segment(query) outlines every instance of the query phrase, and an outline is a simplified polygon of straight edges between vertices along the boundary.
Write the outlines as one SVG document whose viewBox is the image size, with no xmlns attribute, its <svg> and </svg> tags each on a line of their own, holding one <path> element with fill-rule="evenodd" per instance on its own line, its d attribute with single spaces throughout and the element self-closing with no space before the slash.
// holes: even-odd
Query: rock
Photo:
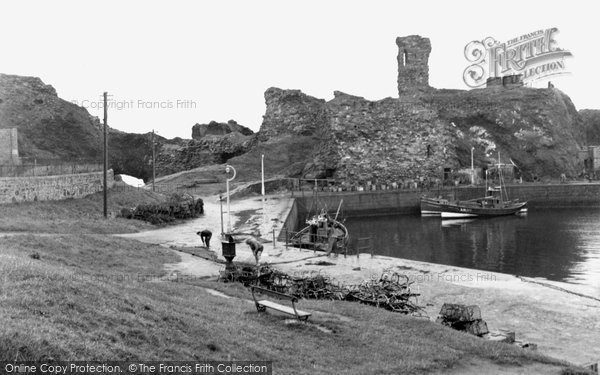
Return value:
<svg viewBox="0 0 600 375">
<path fill-rule="evenodd" d="M 165 141 L 162 150 L 156 158 L 157 168 L 157 175 L 164 175 L 209 165 L 226 163 L 230 158 L 244 154 L 250 150 L 257 141 L 256 136 L 249 136 L 243 135 L 239 132 L 233 132 L 222 136 L 207 136 L 197 140 L 193 140 Z"/>
<path fill-rule="evenodd" d="M 581 117 L 584 135 L 585 135 L 587 145 L 600 145 L 600 110 L 583 109 L 578 112 Z"/>
<path fill-rule="evenodd" d="M 239 125 L 235 120 L 230 120 L 226 123 L 219 123 L 215 121 L 211 121 L 209 124 L 195 124 L 192 128 L 192 139 L 199 140 L 207 136 L 222 136 L 231 133 L 235 132 L 239 133 L 243 135 L 252 135 L 253 131 L 245 126 Z"/>
<path fill-rule="evenodd" d="M 33 164 L 34 158 L 38 164 L 43 164 L 48 159 L 60 159 L 72 162 L 81 161 L 102 161 L 103 128 L 98 118 L 89 114 L 86 107 L 100 104 L 101 98 L 78 98 L 71 103 L 58 97 L 56 91 L 52 86 L 44 84 L 40 78 L 0 74 L 0 125 L 4 128 L 18 128 L 19 154 L 23 159 L 23 164 Z M 109 128 L 109 167 L 117 174 L 125 174 L 146 179 L 151 176 L 151 152 L 150 134 L 131 134 Z M 162 138 L 157 136 L 158 141 Z"/>
</svg>

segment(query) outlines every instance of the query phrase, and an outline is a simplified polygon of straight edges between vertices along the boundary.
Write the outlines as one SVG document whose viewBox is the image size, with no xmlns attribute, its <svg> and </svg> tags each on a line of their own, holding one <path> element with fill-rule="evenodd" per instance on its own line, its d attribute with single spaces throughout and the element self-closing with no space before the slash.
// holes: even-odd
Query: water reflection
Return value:
<svg viewBox="0 0 600 375">
<path fill-rule="evenodd" d="M 403 215 L 351 218 L 345 221 L 352 237 L 373 237 L 376 254 L 465 267 L 495 271 L 531 277 L 542 277 L 552 280 L 580 283 L 600 287 L 600 209 L 554 209 L 532 211 L 526 216 L 511 216 L 483 219 L 442 220 L 435 218 Z"/>
</svg>

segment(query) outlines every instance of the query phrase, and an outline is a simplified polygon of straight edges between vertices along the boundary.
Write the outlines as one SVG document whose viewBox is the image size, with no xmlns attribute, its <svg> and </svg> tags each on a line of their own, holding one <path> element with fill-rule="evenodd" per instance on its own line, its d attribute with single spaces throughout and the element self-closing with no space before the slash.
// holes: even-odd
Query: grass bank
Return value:
<svg viewBox="0 0 600 375">
<path fill-rule="evenodd" d="M 165 202 L 166 196 L 141 189 L 118 189 L 108 190 L 108 211 L 111 218 L 107 221 L 103 216 L 103 192 L 98 193 L 79 199 L 70 199 L 58 201 L 26 202 L 0 205 L 0 232 L 66 233 L 127 233 L 154 228 L 151 224 L 136 220 L 129 220 L 116 217 L 123 207 L 129 208 L 140 204 Z"/>
<path fill-rule="evenodd" d="M 447 369 L 468 359 L 514 366 L 537 364 L 562 365 L 558 361 L 507 345 L 489 342 L 457 332 L 425 320 L 417 319 L 354 303 L 327 301 L 301 301 L 301 308 L 315 313 L 308 324 L 290 324 L 282 317 L 272 314 L 257 314 L 247 290 L 239 285 L 169 277 L 163 270 L 163 264 L 177 261 L 178 257 L 166 249 L 129 240 L 101 235 L 64 235 L 46 236 L 20 235 L 4 239 L 0 246 L 0 326 L 0 360 L 46 360 L 50 358 L 70 360 L 273 360 L 276 374 L 379 374 L 420 373 Z M 207 293 L 206 287 L 219 289 L 234 298 L 224 298 Z M 39 259 L 31 258 L 32 253 L 39 255 Z"/>
</svg>

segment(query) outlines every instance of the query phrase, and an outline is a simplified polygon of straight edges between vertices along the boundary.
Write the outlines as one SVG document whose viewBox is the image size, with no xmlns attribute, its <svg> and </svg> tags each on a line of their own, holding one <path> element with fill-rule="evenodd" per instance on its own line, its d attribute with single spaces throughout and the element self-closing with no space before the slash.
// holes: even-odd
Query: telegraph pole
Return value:
<svg viewBox="0 0 600 375">
<path fill-rule="evenodd" d="M 107 133 L 107 92 L 103 92 L 104 105 L 103 136 L 104 136 L 103 159 L 103 213 L 105 218 L 109 217 L 108 216 L 107 203 L 107 177 L 108 157 L 107 146 L 108 148 Z"/>
<path fill-rule="evenodd" d="M 152 191 L 155 192 L 155 133 L 153 128 L 152 135 L 152 171 L 153 175 L 152 184 Z"/>
<path fill-rule="evenodd" d="M 261 182 L 262 180 L 261 189 L 261 193 L 264 198 L 265 192 L 265 188 L 264 169 L 264 154 L 262 154 L 261 157 Z"/>
</svg>

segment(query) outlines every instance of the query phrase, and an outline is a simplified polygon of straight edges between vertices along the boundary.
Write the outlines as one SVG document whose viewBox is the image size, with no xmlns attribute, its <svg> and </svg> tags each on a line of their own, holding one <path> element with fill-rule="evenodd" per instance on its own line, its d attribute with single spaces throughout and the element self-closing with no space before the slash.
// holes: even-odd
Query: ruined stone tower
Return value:
<svg viewBox="0 0 600 375">
<path fill-rule="evenodd" d="M 417 90 L 424 90 L 430 87 L 428 81 L 429 76 L 428 71 L 428 60 L 431 49 L 431 44 L 429 39 L 416 35 L 412 35 L 404 37 L 397 37 L 396 42 L 399 48 L 398 57 L 398 89 L 399 95 Z"/>
</svg>

